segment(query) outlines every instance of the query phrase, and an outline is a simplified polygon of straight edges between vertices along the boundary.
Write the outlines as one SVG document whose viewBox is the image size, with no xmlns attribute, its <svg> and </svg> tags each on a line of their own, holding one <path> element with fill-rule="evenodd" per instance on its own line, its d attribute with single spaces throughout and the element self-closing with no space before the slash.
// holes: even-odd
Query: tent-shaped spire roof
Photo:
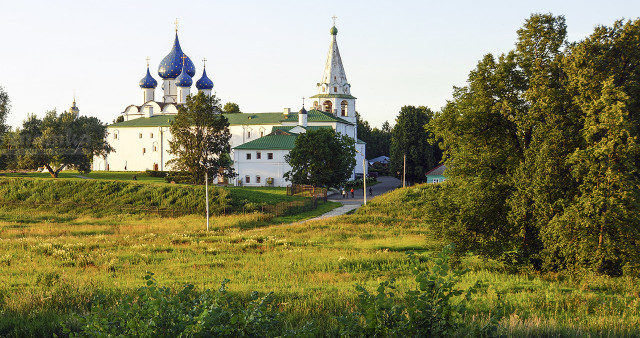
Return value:
<svg viewBox="0 0 640 338">
<path fill-rule="evenodd" d="M 348 83 L 339 50 L 336 38 L 337 34 L 337 30 L 335 26 L 330 29 L 331 37 L 331 41 L 323 73 L 321 82 L 324 83 L 331 85 L 338 85 L 340 86 Z"/>
</svg>

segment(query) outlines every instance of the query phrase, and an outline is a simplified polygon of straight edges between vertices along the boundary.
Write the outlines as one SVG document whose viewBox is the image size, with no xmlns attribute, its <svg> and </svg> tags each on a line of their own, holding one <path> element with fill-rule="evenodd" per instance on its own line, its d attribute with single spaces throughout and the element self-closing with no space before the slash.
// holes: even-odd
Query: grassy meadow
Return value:
<svg viewBox="0 0 640 338">
<path fill-rule="evenodd" d="M 336 317 L 352 310 L 358 302 L 357 282 L 372 291 L 382 282 L 393 277 L 399 292 L 415 286 L 405 251 L 411 250 L 423 257 L 432 257 L 445 244 L 429 235 L 429 226 L 420 219 L 419 195 L 428 193 L 428 186 L 397 190 L 375 199 L 352 215 L 301 223 L 297 221 L 330 210 L 334 205 L 323 205 L 317 210 L 300 215 L 272 219 L 256 213 L 212 217 L 210 231 L 206 231 L 204 220 L 199 214 L 166 219 L 150 215 L 119 214 L 97 217 L 85 214 L 23 209 L 0 209 L 0 336 L 66 336 L 62 326 L 77 328 L 77 317 L 86 313 L 97 296 L 116 300 L 144 285 L 146 272 L 153 272 L 158 284 L 177 290 L 187 283 L 193 284 L 196 290 L 217 289 L 224 279 L 229 279 L 228 289 L 235 296 L 246 299 L 252 291 L 274 293 L 276 310 L 283 314 L 285 327 L 296 329 L 311 321 L 324 328 L 323 334 L 335 336 Z M 484 324 L 493 315 L 500 314 L 497 334 L 511 336 L 640 336 L 640 285 L 637 279 L 595 276 L 541 275 L 525 270 L 515 272 L 500 262 L 483 260 L 472 254 L 459 258 L 459 266 L 471 269 L 462 279 L 460 287 L 468 287 L 479 281 L 479 292 L 473 296 L 465 322 Z M 256 195 L 270 191 L 257 189 Z"/>
</svg>

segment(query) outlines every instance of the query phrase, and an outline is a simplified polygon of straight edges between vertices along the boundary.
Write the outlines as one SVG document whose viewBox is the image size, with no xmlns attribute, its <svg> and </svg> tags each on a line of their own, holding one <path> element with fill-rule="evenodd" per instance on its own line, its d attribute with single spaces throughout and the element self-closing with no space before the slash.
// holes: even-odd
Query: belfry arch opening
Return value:
<svg viewBox="0 0 640 338">
<path fill-rule="evenodd" d="M 332 102 L 328 100 L 323 103 L 323 109 L 324 111 L 329 113 L 333 113 L 332 106 Z"/>
<path fill-rule="evenodd" d="M 345 100 L 344 99 L 341 103 L 341 116 L 348 116 L 348 102 Z"/>
</svg>

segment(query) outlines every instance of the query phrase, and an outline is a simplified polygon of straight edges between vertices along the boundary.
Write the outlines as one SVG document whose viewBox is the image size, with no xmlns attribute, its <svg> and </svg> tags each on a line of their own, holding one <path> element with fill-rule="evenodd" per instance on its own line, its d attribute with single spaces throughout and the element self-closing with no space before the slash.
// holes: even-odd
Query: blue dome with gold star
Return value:
<svg viewBox="0 0 640 338">
<path fill-rule="evenodd" d="M 206 69 L 203 69 L 203 74 L 201 78 L 196 82 L 196 88 L 199 90 L 213 89 L 214 85 L 212 80 L 208 78 L 206 73 Z"/>
<path fill-rule="evenodd" d="M 183 66 L 183 61 L 182 57 L 184 56 L 184 64 L 187 74 L 191 77 L 195 76 L 195 67 L 191 59 L 184 54 L 180 46 L 178 36 L 176 32 L 176 35 L 172 50 L 170 52 L 162 61 L 159 66 L 158 70 L 158 74 L 161 78 L 166 79 L 173 79 L 177 77 L 181 74 Z"/>
<path fill-rule="evenodd" d="M 140 80 L 139 84 L 141 88 L 146 89 L 152 89 L 156 88 L 158 83 L 157 82 L 150 74 L 149 67 L 147 67 L 147 72 L 145 77 Z"/>
<path fill-rule="evenodd" d="M 186 67 L 186 61 L 182 68 L 180 75 L 175 78 L 175 85 L 178 87 L 189 87 L 191 86 L 193 82 L 192 78 L 188 73 Z"/>
</svg>

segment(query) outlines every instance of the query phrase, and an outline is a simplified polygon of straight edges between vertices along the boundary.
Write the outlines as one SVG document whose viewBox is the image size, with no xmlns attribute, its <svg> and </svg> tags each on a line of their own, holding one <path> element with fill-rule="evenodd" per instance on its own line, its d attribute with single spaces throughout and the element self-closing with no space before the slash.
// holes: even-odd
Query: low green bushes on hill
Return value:
<svg viewBox="0 0 640 338">
<path fill-rule="evenodd" d="M 0 204 L 7 206 L 22 206 L 61 209 L 82 213 L 86 211 L 102 213 L 112 211 L 121 211 L 125 209 L 170 209 L 185 213 L 200 213 L 205 211 L 205 192 L 202 186 L 176 185 L 156 185 L 133 182 L 105 180 L 61 180 L 17 178 L 0 179 Z M 210 208 L 214 211 L 231 207 L 231 197 L 228 190 L 216 187 L 209 187 Z"/>
</svg>

